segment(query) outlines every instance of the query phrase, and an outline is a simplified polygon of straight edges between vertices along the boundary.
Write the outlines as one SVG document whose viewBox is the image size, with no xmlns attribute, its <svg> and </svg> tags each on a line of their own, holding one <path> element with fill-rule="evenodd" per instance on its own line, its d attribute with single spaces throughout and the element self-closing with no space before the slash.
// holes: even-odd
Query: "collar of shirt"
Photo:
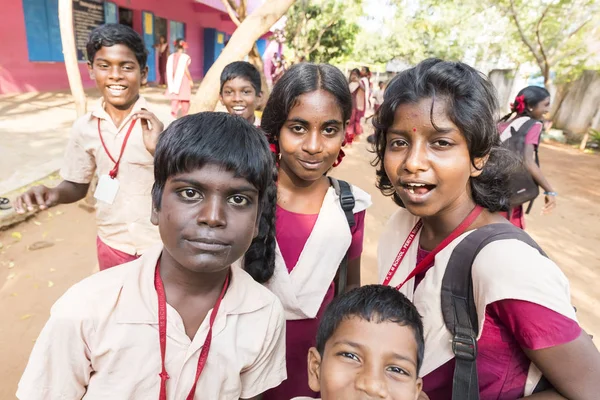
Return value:
<svg viewBox="0 0 600 400">
<path fill-rule="evenodd" d="M 141 263 L 140 268 L 132 269 L 133 275 L 124 280 L 116 310 L 116 319 L 118 323 L 158 324 L 158 299 L 154 284 L 154 276 L 156 264 L 163 250 L 162 244 L 148 250 L 136 262 Z M 244 314 L 253 312 L 271 304 L 272 299 L 267 296 L 268 292 L 255 290 L 257 284 L 250 275 L 243 270 L 235 263 L 231 268 L 231 275 L 230 284 L 219 309 L 218 316 L 227 315 Z M 225 318 L 217 318 L 214 328 L 215 333 L 223 329 L 225 324 Z"/>
<path fill-rule="evenodd" d="M 138 99 L 134 105 L 131 111 L 127 116 L 121 123 L 119 127 L 114 126 L 117 128 L 117 132 L 120 132 L 127 123 L 131 120 L 132 116 L 135 112 L 139 111 L 144 108 L 148 110 L 147 102 L 144 97 L 140 95 Z M 114 125 L 114 122 L 110 116 L 106 111 L 104 107 L 105 102 L 103 98 L 100 98 L 95 104 L 93 111 L 90 116 L 109 121 Z"/>
</svg>

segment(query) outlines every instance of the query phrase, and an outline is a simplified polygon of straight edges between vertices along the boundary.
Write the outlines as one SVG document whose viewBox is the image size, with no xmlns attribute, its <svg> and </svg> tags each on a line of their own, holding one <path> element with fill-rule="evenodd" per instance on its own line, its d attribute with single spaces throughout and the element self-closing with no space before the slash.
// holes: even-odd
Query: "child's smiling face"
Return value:
<svg viewBox="0 0 600 400">
<path fill-rule="evenodd" d="M 295 179 L 307 182 L 315 181 L 321 178 L 332 166 L 336 160 L 341 149 L 344 137 L 344 122 L 341 108 L 333 95 L 325 90 L 318 90 L 301 95 L 297 99 L 296 104 L 290 111 L 278 138 L 281 156 L 280 163 L 280 168 Z"/>
<path fill-rule="evenodd" d="M 148 69 L 147 66 L 141 69 L 134 52 L 128 47 L 122 44 L 117 44 L 109 47 L 104 46 L 98 50 L 92 62 L 88 64 L 88 68 L 91 78 L 95 80 L 97 86 L 104 98 L 105 102 L 118 109 L 127 109 L 133 105 L 138 99 L 140 86 L 146 82 Z"/>
<path fill-rule="evenodd" d="M 194 272 L 212 273 L 223 270 L 242 257 L 258 232 L 259 196 L 257 188 L 245 179 L 215 164 L 208 164 L 203 167 L 190 172 L 178 174 L 167 179 L 162 195 L 160 209 L 154 209 L 152 213 L 152 222 L 158 226 L 167 256 L 171 258 L 184 268 Z"/>
<path fill-rule="evenodd" d="M 412 329 L 393 322 L 370 322 L 357 316 L 353 316 L 343 320 L 330 338 L 326 342 L 322 357 L 315 348 L 311 348 L 308 358 L 309 384 L 312 390 L 321 392 L 322 400 L 361 400 L 366 399 L 416 400 L 421 392 L 422 382 L 417 373 L 417 358 L 418 346 Z"/>
<path fill-rule="evenodd" d="M 414 104 L 409 103 L 400 105 L 395 112 L 393 124 L 387 129 L 384 167 L 387 175 L 406 208 L 414 215 L 422 217 L 430 217 L 459 206 L 465 201 L 472 202 L 469 178 L 479 176 L 486 159 L 474 159 L 477 169 L 471 161 L 467 141 L 459 129 L 448 117 L 446 111 L 446 101 L 441 98 L 436 98 L 431 119 L 432 98 L 425 98 Z M 432 119 L 438 129 L 433 126 Z"/>
<path fill-rule="evenodd" d="M 226 81 L 220 94 L 220 98 L 222 103 L 230 114 L 240 116 L 252 123 L 255 117 L 254 113 L 259 101 L 261 97 L 260 93 L 257 94 L 255 89 L 250 81 L 242 77 L 236 77 L 236 78 Z"/>
</svg>

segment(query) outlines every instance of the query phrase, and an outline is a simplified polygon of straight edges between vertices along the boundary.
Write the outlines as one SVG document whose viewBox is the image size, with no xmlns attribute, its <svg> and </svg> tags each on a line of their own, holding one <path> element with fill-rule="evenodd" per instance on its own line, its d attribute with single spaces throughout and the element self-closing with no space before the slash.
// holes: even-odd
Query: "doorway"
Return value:
<svg viewBox="0 0 600 400">
<path fill-rule="evenodd" d="M 133 10 L 122 7 L 118 7 L 118 11 L 119 23 L 131 27 L 133 30 Z"/>
</svg>

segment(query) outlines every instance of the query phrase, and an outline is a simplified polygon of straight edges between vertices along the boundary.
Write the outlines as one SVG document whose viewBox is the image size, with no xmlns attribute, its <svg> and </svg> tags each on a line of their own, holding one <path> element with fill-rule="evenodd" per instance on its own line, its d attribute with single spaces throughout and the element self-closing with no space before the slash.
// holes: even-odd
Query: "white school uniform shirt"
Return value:
<svg viewBox="0 0 600 400">
<path fill-rule="evenodd" d="M 19 384 L 17 395 L 18 399 L 116 399 L 157 399 L 159 394 L 161 363 L 158 328 L 158 299 L 154 285 L 155 267 L 162 250 L 161 246 L 151 249 L 136 261 L 95 274 L 70 288 L 52 307 L 50 318 L 36 342 L 28 364 Z M 285 354 L 285 321 L 282 306 L 277 298 L 240 268 L 231 268 L 231 281 L 214 321 L 212 342 L 206 365 L 198 381 L 195 399 L 221 399 L 228 400 L 253 397 L 280 384 L 286 377 Z M 208 331 L 210 311 L 192 341 L 186 334 L 183 321 L 175 309 L 167 304 L 167 322 L 166 369 L 171 378 L 167 380 L 167 398 L 171 400 L 185 399 L 193 385 L 200 352 Z"/>
<path fill-rule="evenodd" d="M 478 340 L 483 331 L 486 305 L 505 299 L 523 300 L 538 304 L 577 321 L 570 299 L 570 292 L 568 280 L 556 264 L 525 243 L 515 239 L 494 241 L 483 248 L 473 262 L 472 269 L 473 293 L 478 316 L 479 330 Z M 458 237 L 435 256 L 434 267 L 430 268 L 415 292 L 414 288 L 415 278 L 410 280 L 399 290 L 413 302 L 423 319 L 425 343 L 425 353 L 420 376 L 425 376 L 454 358 L 452 350 L 452 337 L 444 322 L 441 307 L 441 286 L 447 264 L 454 249 L 472 230 Z M 391 217 L 380 238 L 378 252 L 378 268 L 379 282 L 383 281 L 399 251 L 418 219 L 402 207 Z M 416 262 L 420 231 L 415 238 L 389 285 L 394 287 L 400 284 L 416 266 Z M 541 372 L 531 363 L 524 395 L 530 395 L 541 377 Z"/>
<path fill-rule="evenodd" d="M 152 206 L 151 191 L 154 180 L 154 159 L 144 145 L 141 122 L 137 121 L 132 130 L 120 162 L 117 178 L 119 182 L 119 189 L 113 203 L 109 204 L 101 201 L 96 202 L 96 221 L 98 229 L 98 235 L 103 242 L 112 248 L 133 255 L 139 255 L 149 248 L 161 242 L 157 227 L 152 224 L 150 220 Z M 140 96 L 129 114 L 117 128 L 104 108 L 103 98 L 99 100 L 92 111 L 76 120 L 73 125 L 70 138 L 65 152 L 63 165 L 59 175 L 65 180 L 82 184 L 90 184 L 95 173 L 99 176 L 108 175 L 115 165 L 105 150 L 98 132 L 99 119 L 103 140 L 111 155 L 115 160 L 119 157 L 125 137 L 135 112 L 149 108 L 144 96 Z"/>
<path fill-rule="evenodd" d="M 295 267 L 289 273 L 278 244 L 277 244 L 274 275 L 265 285 L 278 296 L 284 307 L 286 319 L 293 320 L 315 318 L 329 287 L 335 276 L 339 266 L 350 246 L 352 239 L 352 235 L 345 214 L 340 205 L 339 197 L 335 192 L 334 188 L 330 187 L 325 196 L 316 222 L 302 251 Z M 366 210 L 371 204 L 371 196 L 359 188 L 351 185 L 351 189 L 355 198 L 354 214 Z"/>
</svg>

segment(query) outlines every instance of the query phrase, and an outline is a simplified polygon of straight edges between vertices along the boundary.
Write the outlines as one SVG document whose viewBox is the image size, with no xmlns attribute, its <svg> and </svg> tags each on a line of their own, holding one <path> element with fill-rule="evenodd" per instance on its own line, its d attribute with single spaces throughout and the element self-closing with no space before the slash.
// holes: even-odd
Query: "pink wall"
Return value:
<svg viewBox="0 0 600 400">
<path fill-rule="evenodd" d="M 0 16 L 0 37 L 3 43 L 0 55 L 0 94 L 68 89 L 68 82 L 63 62 L 29 62 L 28 55 L 26 33 L 22 4 L 22 0 L 13 0 L 4 2 Z M 203 28 L 214 28 L 231 34 L 235 29 L 235 25 L 224 12 L 192 0 L 114 0 L 117 5 L 134 10 L 134 19 L 139 20 L 134 22 L 134 28 L 141 33 L 141 10 L 153 12 L 155 16 L 186 23 L 186 38 L 189 46 L 188 53 L 192 59 L 190 71 L 194 79 L 201 78 L 203 69 Z M 84 87 L 94 87 L 94 82 L 89 79 L 85 63 L 79 63 Z M 206 0 L 206 3 L 218 5 L 220 1 Z M 252 8 L 254 8 L 256 1 L 251 1 Z"/>
</svg>

